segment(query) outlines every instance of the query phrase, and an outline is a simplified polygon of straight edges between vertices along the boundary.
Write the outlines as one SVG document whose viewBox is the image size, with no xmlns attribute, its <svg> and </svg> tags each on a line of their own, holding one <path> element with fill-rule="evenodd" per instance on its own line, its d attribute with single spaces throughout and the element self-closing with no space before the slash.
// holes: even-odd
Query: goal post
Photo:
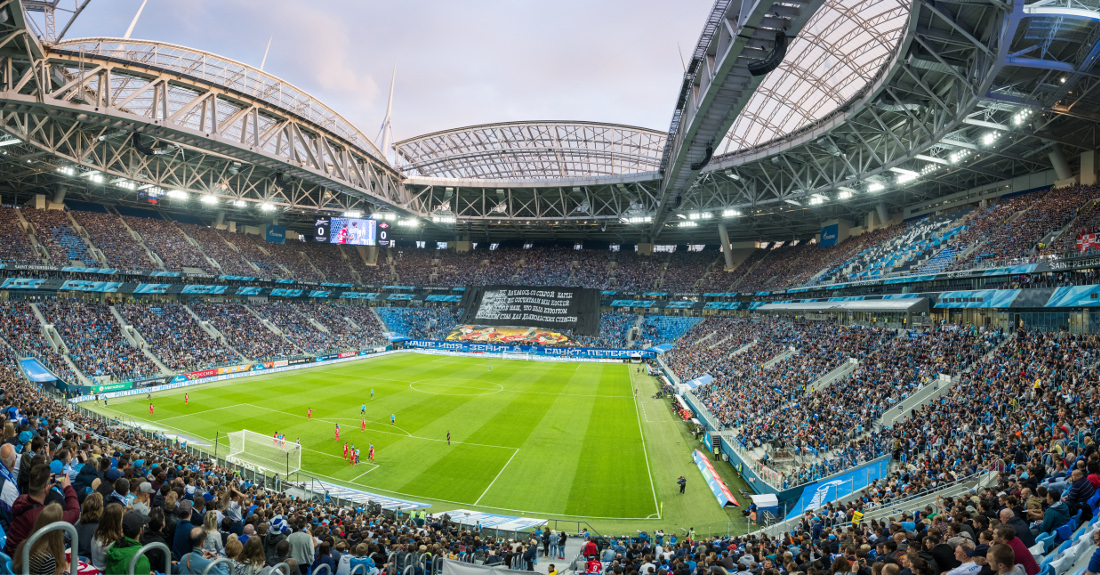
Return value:
<svg viewBox="0 0 1100 575">
<path fill-rule="evenodd" d="M 228 433 L 230 444 L 228 459 L 276 472 L 289 474 L 301 469 L 301 450 L 296 442 L 288 441 L 246 430 Z"/>
</svg>

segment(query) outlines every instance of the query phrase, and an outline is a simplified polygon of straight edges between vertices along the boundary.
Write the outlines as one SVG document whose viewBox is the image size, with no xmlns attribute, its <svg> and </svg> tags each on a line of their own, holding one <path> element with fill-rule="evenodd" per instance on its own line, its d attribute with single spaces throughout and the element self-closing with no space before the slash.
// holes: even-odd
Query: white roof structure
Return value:
<svg viewBox="0 0 1100 575">
<path fill-rule="evenodd" d="M 786 57 L 775 73 L 768 75 L 746 105 L 714 154 L 723 154 L 753 147 L 788 134 L 822 119 L 849 101 L 872 82 L 886 64 L 902 38 L 911 7 L 911 0 L 827 0 L 789 47 Z"/>
</svg>

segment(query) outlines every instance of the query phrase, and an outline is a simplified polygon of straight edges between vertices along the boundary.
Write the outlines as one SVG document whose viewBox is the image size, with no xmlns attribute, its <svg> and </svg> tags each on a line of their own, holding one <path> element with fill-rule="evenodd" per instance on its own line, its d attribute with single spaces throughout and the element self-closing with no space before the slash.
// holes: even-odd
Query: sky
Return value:
<svg viewBox="0 0 1100 575">
<path fill-rule="evenodd" d="M 385 115 L 391 75 L 396 64 L 392 128 L 395 141 L 430 132 L 483 123 L 530 120 L 577 120 L 627 124 L 667 131 L 684 71 L 679 50 L 687 59 L 694 47 L 714 0 L 557 0 L 537 3 L 523 0 L 426 0 L 420 1 L 324 0 L 149 0 L 130 38 L 162 41 L 198 49 L 259 67 L 270 37 L 271 46 L 264 70 L 308 92 L 348 119 L 373 141 Z M 64 38 L 124 35 L 142 0 L 92 0 Z"/>
</svg>

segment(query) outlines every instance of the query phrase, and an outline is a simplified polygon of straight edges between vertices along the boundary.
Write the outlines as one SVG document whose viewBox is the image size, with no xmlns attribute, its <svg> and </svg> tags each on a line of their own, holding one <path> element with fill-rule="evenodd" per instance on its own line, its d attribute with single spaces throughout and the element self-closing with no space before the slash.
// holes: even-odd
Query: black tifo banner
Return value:
<svg viewBox="0 0 1100 575">
<path fill-rule="evenodd" d="M 600 310 L 600 290 L 585 288 L 494 286 L 466 287 L 463 298 L 461 323 L 494 326 L 523 326 L 570 330 L 575 335 L 599 336 Z"/>
</svg>

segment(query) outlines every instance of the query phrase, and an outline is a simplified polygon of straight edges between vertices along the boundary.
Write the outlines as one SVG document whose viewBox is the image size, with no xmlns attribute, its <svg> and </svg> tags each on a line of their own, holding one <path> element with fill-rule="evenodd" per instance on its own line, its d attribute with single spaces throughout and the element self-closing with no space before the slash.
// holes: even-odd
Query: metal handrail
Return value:
<svg viewBox="0 0 1100 575">
<path fill-rule="evenodd" d="M 350 570 L 350 575 L 356 575 L 357 571 L 362 570 L 362 575 L 368 575 L 367 568 L 365 564 L 359 564 Z"/>
<path fill-rule="evenodd" d="M 208 575 L 215 566 L 219 564 L 225 564 L 232 565 L 233 561 L 230 559 L 225 557 L 221 557 L 210 562 L 207 566 L 202 572 L 201 575 Z"/>
<path fill-rule="evenodd" d="M 30 536 L 24 543 L 22 555 L 22 575 L 30 575 L 30 552 L 35 542 L 45 534 L 52 531 L 61 530 L 65 532 L 70 538 L 71 545 L 75 550 L 79 545 L 79 535 L 74 525 L 63 521 L 57 521 L 47 525 Z M 79 561 L 70 561 L 70 575 L 77 575 Z"/>
<path fill-rule="evenodd" d="M 317 569 L 313 570 L 312 575 L 332 575 L 332 570 L 330 566 L 326 564 L 321 564 Z"/>
<path fill-rule="evenodd" d="M 171 573 L 171 550 L 166 544 L 159 542 L 155 542 L 144 545 L 140 548 L 131 560 L 128 567 L 128 575 L 146 575 L 144 574 L 135 574 L 135 571 L 138 559 L 149 551 L 154 549 L 158 549 L 162 551 L 165 560 L 163 573 L 166 575 Z"/>
<path fill-rule="evenodd" d="M 277 571 L 281 568 L 284 568 L 280 572 L 284 575 L 291 575 L 291 570 L 289 566 L 286 562 L 280 562 L 272 567 L 272 572 Z"/>
</svg>

